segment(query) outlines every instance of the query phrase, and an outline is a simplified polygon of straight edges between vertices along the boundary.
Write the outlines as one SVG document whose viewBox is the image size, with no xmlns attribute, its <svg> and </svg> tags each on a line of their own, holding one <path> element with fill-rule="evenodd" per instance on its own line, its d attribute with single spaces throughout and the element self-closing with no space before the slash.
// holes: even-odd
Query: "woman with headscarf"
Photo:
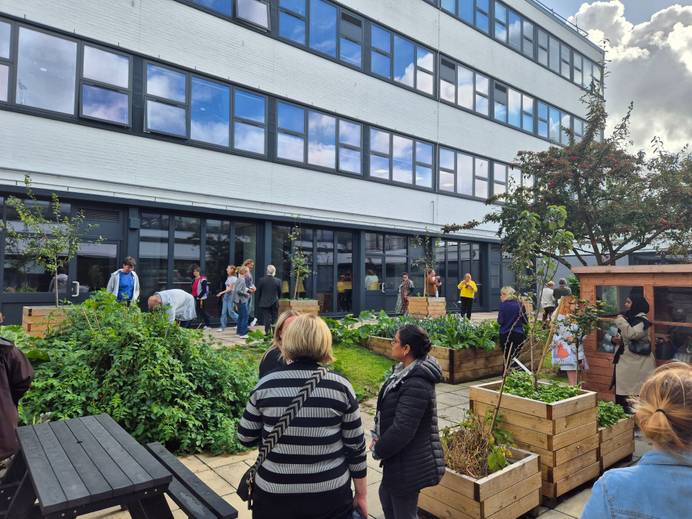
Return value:
<svg viewBox="0 0 692 519">
<path fill-rule="evenodd" d="M 619 335 L 612 340 L 619 346 L 613 361 L 615 365 L 614 374 L 614 381 L 616 397 L 616 402 L 622 405 L 629 413 L 630 407 L 627 399 L 638 395 L 643 382 L 655 371 L 656 366 L 650 343 L 649 331 L 650 323 L 647 317 L 649 310 L 649 305 L 644 297 L 637 295 L 631 295 L 625 301 L 625 313 L 617 316 L 614 322 L 619 331 Z"/>
<path fill-rule="evenodd" d="M 402 279 L 398 289 L 397 300 L 395 306 L 395 312 L 398 314 L 408 314 L 408 308 L 409 298 L 413 292 L 414 288 L 414 285 L 407 272 L 402 273 Z"/>
</svg>

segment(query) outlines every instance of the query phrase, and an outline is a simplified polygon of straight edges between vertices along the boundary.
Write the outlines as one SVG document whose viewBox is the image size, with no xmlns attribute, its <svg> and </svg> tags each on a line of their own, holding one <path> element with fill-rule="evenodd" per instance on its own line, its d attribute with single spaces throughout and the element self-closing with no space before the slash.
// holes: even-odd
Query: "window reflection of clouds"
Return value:
<svg viewBox="0 0 692 519">
<path fill-rule="evenodd" d="M 389 158 L 377 156 L 371 154 L 370 159 L 370 176 L 377 178 L 385 179 L 389 179 L 389 168 L 390 162 Z"/>
<path fill-rule="evenodd" d="M 4 65 L 0 65 L 0 101 L 7 101 L 8 97 L 8 82 L 9 68 Z"/>
<path fill-rule="evenodd" d="M 147 125 L 149 130 L 163 132 L 183 137 L 187 135 L 186 124 L 186 109 L 150 100 L 147 100 Z"/>
<path fill-rule="evenodd" d="M 305 158 L 304 153 L 304 138 L 284 133 L 278 133 L 277 138 L 277 156 L 280 158 L 300 162 L 304 162 Z"/>
<path fill-rule="evenodd" d="M 234 113 L 236 117 L 240 117 L 249 120 L 261 123 L 265 123 L 265 99 L 263 96 L 250 93 L 242 90 L 236 89 L 235 91 L 234 104 Z"/>
<path fill-rule="evenodd" d="M 305 0 L 280 0 L 280 7 L 285 8 L 303 16 L 305 16 L 306 12 L 305 5 Z"/>
<path fill-rule="evenodd" d="M 10 43 L 11 25 L 0 21 L 0 57 L 5 58 L 10 58 Z"/>
<path fill-rule="evenodd" d="M 461 153 L 457 153 L 457 164 L 458 178 L 457 193 L 473 196 L 473 157 L 469 155 Z"/>
<path fill-rule="evenodd" d="M 230 104 L 230 88 L 222 85 L 193 76 L 191 84 L 191 138 L 197 140 L 223 146 L 229 146 Z"/>
<path fill-rule="evenodd" d="M 512 89 L 508 89 L 508 121 L 510 125 L 517 127 L 521 127 L 521 104 L 522 94 Z"/>
<path fill-rule="evenodd" d="M 186 79 L 185 74 L 151 64 L 147 64 L 147 94 L 154 95 L 163 98 L 185 103 L 186 97 Z"/>
<path fill-rule="evenodd" d="M 77 43 L 21 27 L 19 33 L 19 41 L 17 75 L 17 103 L 24 105 L 55 111 L 74 114 L 76 71 L 76 65 Z"/>
<path fill-rule="evenodd" d="M 329 168 L 334 169 L 336 162 L 336 118 L 316 112 L 311 111 L 308 115 L 308 163 Z"/>
<path fill-rule="evenodd" d="M 415 70 L 414 59 L 414 45 L 409 41 L 398 36 L 394 36 L 394 80 L 409 86 L 413 87 Z"/>
<path fill-rule="evenodd" d="M 312 0 L 310 8 L 310 47 L 318 51 L 336 57 L 337 19 L 337 9 L 333 6 L 328 4 L 322 0 Z"/>
<path fill-rule="evenodd" d="M 297 18 L 296 17 L 284 12 L 280 12 L 279 17 L 280 36 L 301 44 L 305 45 L 305 25 L 304 21 Z"/>
<path fill-rule="evenodd" d="M 424 187 L 432 188 L 432 168 L 426 166 L 416 165 L 416 185 Z"/>
<path fill-rule="evenodd" d="M 361 45 L 345 38 L 341 38 L 340 43 L 340 58 L 341 60 L 361 68 L 362 64 L 362 54 Z"/>
<path fill-rule="evenodd" d="M 362 125 L 343 120 L 339 120 L 339 139 L 340 143 L 359 147 L 361 146 L 362 132 L 361 126 Z"/>
<path fill-rule="evenodd" d="M 305 133 L 304 109 L 287 103 L 279 102 L 278 105 L 278 126 L 284 129 L 301 133 Z"/>
<path fill-rule="evenodd" d="M 234 126 L 234 148 L 254 153 L 263 154 L 265 153 L 265 133 L 264 129 L 253 125 L 245 124 L 237 121 Z"/>
<path fill-rule="evenodd" d="M 412 174 L 413 170 L 413 140 L 395 135 L 393 137 L 393 180 L 396 181 L 411 184 L 413 180 Z"/>
<path fill-rule="evenodd" d="M 459 66 L 457 75 L 458 89 L 458 103 L 459 105 L 472 110 L 474 106 L 474 74 L 472 70 Z"/>
<path fill-rule="evenodd" d="M 269 28 L 268 11 L 268 5 L 258 0 L 237 0 L 237 17 L 265 28 Z"/>
<path fill-rule="evenodd" d="M 390 138 L 391 134 L 377 129 L 371 128 L 370 131 L 370 146 L 371 150 L 376 152 L 383 153 L 388 155 L 390 152 Z"/>
<path fill-rule="evenodd" d="M 339 152 L 339 169 L 343 171 L 360 174 L 361 172 L 361 152 L 347 148 L 340 147 Z"/>
<path fill-rule="evenodd" d="M 371 35 L 372 39 L 372 46 L 385 52 L 389 53 L 391 50 L 391 36 L 390 32 L 383 29 L 375 25 L 372 25 Z"/>
<path fill-rule="evenodd" d="M 389 78 L 391 73 L 390 69 L 391 63 L 390 58 L 381 54 L 377 52 L 373 51 L 371 54 L 372 58 L 371 62 L 372 72 L 381 76 Z"/>
<path fill-rule="evenodd" d="M 109 52 L 104 51 L 85 45 L 84 48 L 83 71 L 83 77 L 124 88 L 129 88 L 129 58 L 124 56 Z"/>
<path fill-rule="evenodd" d="M 129 97 L 127 94 L 90 85 L 82 85 L 82 113 L 86 116 L 124 124 L 129 124 Z"/>
</svg>

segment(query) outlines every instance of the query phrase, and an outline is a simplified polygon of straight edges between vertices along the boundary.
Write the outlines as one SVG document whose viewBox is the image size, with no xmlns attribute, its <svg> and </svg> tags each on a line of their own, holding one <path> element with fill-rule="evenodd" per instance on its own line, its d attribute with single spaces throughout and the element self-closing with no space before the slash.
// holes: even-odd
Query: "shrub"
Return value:
<svg viewBox="0 0 692 519">
<path fill-rule="evenodd" d="M 615 402 L 605 401 L 598 401 L 598 427 L 610 427 L 622 419 L 628 416 L 625 412 L 623 407 Z"/>
<path fill-rule="evenodd" d="M 170 323 L 162 312 L 144 313 L 137 308 L 117 303 L 113 295 L 101 291 L 82 304 L 67 308 L 67 319 L 44 339 L 35 342 L 37 348 L 47 354 L 47 361 L 35 364 L 36 374 L 34 384 L 21 403 L 21 417 L 25 424 L 46 420 L 65 419 L 89 414 L 108 413 L 140 442 L 160 441 L 172 450 L 180 452 L 232 452 L 240 449 L 235 439 L 237 422 L 243 411 L 249 393 L 256 381 L 256 363 L 242 350 L 214 349 L 212 341 L 198 331 L 185 329 Z"/>
</svg>

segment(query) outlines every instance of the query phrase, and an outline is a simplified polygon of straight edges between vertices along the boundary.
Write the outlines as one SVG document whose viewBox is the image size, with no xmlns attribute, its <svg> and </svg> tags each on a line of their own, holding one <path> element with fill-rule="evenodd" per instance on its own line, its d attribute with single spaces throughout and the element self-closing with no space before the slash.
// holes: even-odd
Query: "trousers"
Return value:
<svg viewBox="0 0 692 519">
<path fill-rule="evenodd" d="M 379 495 L 383 510 L 385 519 L 418 519 L 417 506 L 419 491 L 412 492 L 404 496 L 394 496 L 386 489 L 384 485 L 380 485 L 379 490 Z"/>
</svg>

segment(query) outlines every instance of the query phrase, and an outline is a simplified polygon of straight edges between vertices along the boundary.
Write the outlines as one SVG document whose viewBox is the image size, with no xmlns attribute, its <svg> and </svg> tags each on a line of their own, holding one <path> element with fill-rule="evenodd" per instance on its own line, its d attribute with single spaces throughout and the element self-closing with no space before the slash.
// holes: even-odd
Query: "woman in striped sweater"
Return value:
<svg viewBox="0 0 692 519">
<path fill-rule="evenodd" d="M 253 519 L 350 519 L 355 508 L 367 518 L 366 450 L 364 436 L 357 399 L 349 381 L 337 374 L 328 371 L 257 472 L 253 494 Z M 318 363 L 332 363 L 331 333 L 323 320 L 312 314 L 306 314 L 295 319 L 283 337 L 282 351 L 287 365 L 261 378 L 251 395 L 238 429 L 238 440 L 247 447 L 256 446 L 272 429 L 303 385 L 318 367 Z M 351 493 L 351 478 L 354 482 L 355 496 Z"/>
</svg>

